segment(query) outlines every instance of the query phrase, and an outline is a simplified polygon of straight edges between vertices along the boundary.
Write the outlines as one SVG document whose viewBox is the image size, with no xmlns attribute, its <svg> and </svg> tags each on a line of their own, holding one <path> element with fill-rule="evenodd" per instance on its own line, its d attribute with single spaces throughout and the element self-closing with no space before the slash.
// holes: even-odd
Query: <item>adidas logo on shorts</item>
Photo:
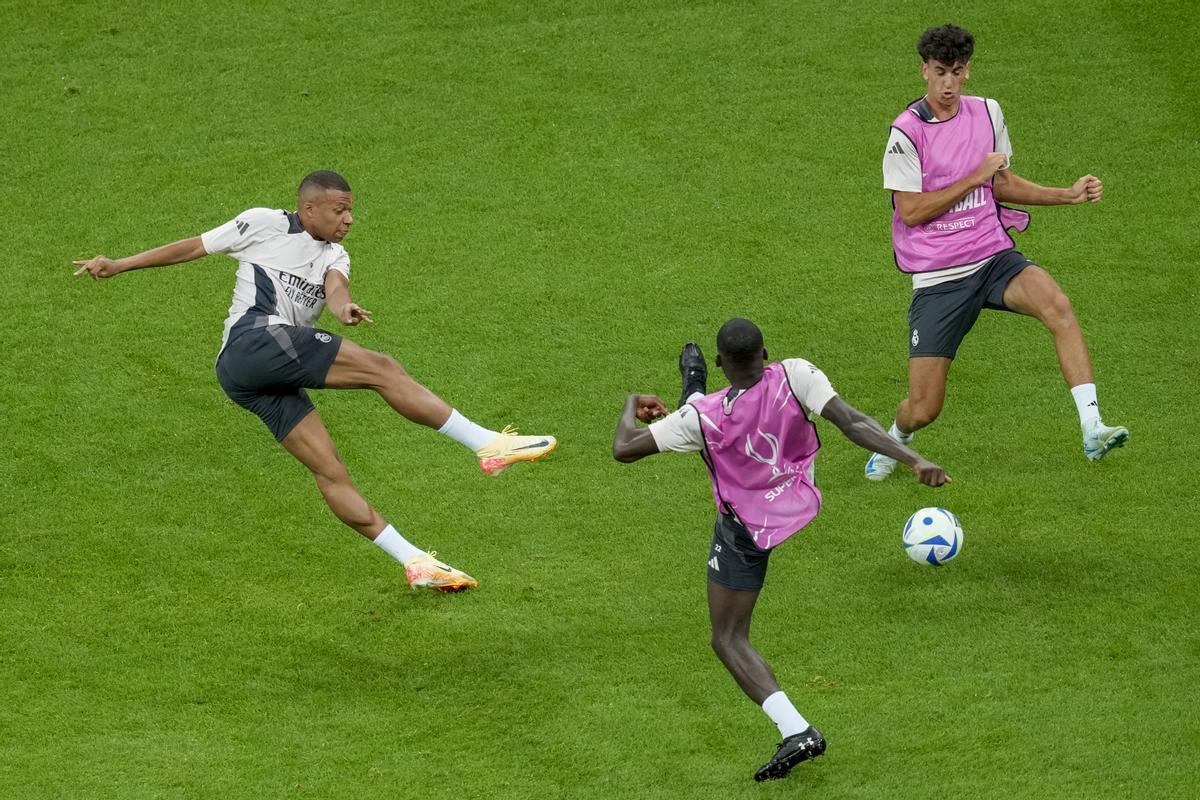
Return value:
<svg viewBox="0 0 1200 800">
<path fill-rule="evenodd" d="M 718 562 L 716 556 L 713 556 L 708 562 L 708 566 L 715 571 L 719 571 L 719 567 Z"/>
</svg>

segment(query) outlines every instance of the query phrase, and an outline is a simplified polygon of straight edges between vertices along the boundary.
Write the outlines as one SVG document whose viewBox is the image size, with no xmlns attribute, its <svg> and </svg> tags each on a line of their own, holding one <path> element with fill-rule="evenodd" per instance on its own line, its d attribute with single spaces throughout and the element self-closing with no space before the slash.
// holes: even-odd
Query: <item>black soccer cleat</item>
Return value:
<svg viewBox="0 0 1200 800">
<path fill-rule="evenodd" d="M 780 745 L 771 760 L 757 770 L 754 776 L 756 782 L 783 778 L 798 764 L 821 755 L 825 752 L 826 742 L 822 734 L 814 727 L 810 726 L 803 732 L 787 737 Z"/>
<path fill-rule="evenodd" d="M 682 382 L 682 393 L 679 407 L 685 406 L 688 396 L 696 392 L 706 395 L 707 367 L 703 354 L 697 344 L 689 342 L 682 349 L 679 360 L 679 366 Z"/>
</svg>

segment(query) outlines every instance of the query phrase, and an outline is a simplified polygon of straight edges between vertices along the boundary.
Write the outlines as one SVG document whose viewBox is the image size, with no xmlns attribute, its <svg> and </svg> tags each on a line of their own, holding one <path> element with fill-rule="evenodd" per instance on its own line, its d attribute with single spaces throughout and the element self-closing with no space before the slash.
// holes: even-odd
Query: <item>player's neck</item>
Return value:
<svg viewBox="0 0 1200 800">
<path fill-rule="evenodd" d="M 729 374 L 726 376 L 730 383 L 731 388 L 742 390 L 747 389 L 755 385 L 762 379 L 763 373 L 763 369 L 761 366 L 755 370 L 743 373 Z"/>
<path fill-rule="evenodd" d="M 313 232 L 313 230 L 309 228 L 303 215 L 297 212 L 297 218 L 299 221 L 301 226 L 308 235 L 316 241 L 324 241 L 324 239 L 317 234 Z"/>
<path fill-rule="evenodd" d="M 932 100 L 927 93 L 924 99 L 926 104 L 938 121 L 945 121 L 950 119 L 957 115 L 961 101 L 961 96 L 955 97 L 948 106 L 937 101 Z"/>
</svg>

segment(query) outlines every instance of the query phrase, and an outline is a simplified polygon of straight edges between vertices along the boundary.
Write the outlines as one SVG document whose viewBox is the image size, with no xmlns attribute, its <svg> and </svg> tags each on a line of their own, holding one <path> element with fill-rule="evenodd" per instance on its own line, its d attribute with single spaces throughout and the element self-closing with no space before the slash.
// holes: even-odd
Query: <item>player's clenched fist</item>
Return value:
<svg viewBox="0 0 1200 800">
<path fill-rule="evenodd" d="M 73 260 L 73 265 L 80 267 L 73 274 L 77 277 L 87 272 L 94 280 L 98 280 L 119 274 L 122 270 L 117 262 L 101 254 L 93 258 L 85 260 Z"/>
<path fill-rule="evenodd" d="M 1085 175 L 1078 179 L 1071 188 L 1071 202 L 1075 204 L 1086 202 L 1097 202 L 1101 199 L 1103 192 L 1103 185 L 1100 179 L 1092 175 Z"/>
<path fill-rule="evenodd" d="M 941 467 L 925 459 L 920 459 L 912 468 L 918 479 L 923 484 L 935 487 L 951 482 L 950 478 Z"/>
<path fill-rule="evenodd" d="M 1005 153 L 993 152 L 986 156 L 976 169 L 973 175 L 974 182 L 978 185 L 983 185 L 993 178 L 995 173 L 1005 168 L 1008 158 Z"/>
<path fill-rule="evenodd" d="M 649 423 L 655 420 L 666 416 L 669 412 L 666 406 L 657 396 L 649 395 L 637 395 L 635 402 L 635 413 L 637 418 L 644 423 Z"/>
</svg>

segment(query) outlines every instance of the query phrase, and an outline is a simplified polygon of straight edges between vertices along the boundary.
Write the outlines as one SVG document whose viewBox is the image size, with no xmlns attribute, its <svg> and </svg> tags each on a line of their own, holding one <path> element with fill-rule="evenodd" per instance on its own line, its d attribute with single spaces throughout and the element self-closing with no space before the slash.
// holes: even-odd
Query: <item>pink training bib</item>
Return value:
<svg viewBox="0 0 1200 800">
<path fill-rule="evenodd" d="M 990 181 L 971 192 L 938 218 L 916 226 L 906 226 L 894 208 L 892 227 L 893 246 L 898 267 L 906 273 L 928 272 L 978 262 L 1015 245 L 1006 228 L 1024 231 L 1029 223 L 1029 213 L 1001 206 L 994 199 L 992 185 Z M 938 191 L 970 175 L 996 146 L 995 135 L 985 99 L 973 96 L 962 96 L 956 117 L 938 122 L 922 99 L 913 103 L 894 121 L 893 126 L 907 136 L 916 148 L 922 168 L 922 192 Z"/>
<path fill-rule="evenodd" d="M 791 390 L 784 367 L 777 362 L 767 366 L 759 383 L 736 394 L 726 389 L 691 402 L 699 414 L 705 447 L 702 453 L 712 478 L 714 500 L 719 511 L 737 516 L 761 549 L 773 548 L 804 527 L 818 514 L 822 498 L 813 480 L 813 463 L 820 444 L 816 429 Z"/>
</svg>

